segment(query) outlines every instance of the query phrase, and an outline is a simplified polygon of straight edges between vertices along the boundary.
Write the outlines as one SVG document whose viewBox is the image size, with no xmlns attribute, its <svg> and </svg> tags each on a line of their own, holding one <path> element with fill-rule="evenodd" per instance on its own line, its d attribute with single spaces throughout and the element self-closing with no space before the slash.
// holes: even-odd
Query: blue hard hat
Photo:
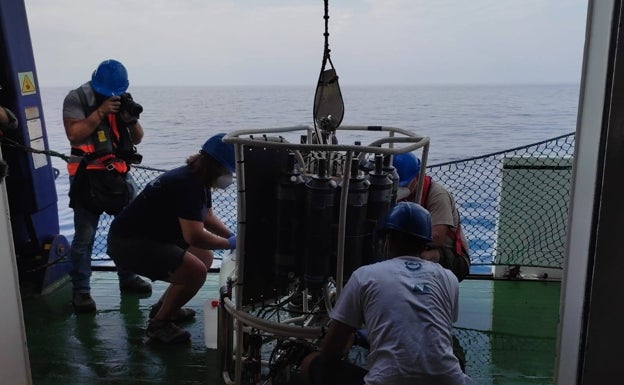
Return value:
<svg viewBox="0 0 624 385">
<path fill-rule="evenodd" d="M 397 154 L 393 156 L 393 164 L 399 176 L 399 186 L 403 187 L 408 185 L 411 180 L 419 174 L 421 164 L 420 159 L 410 152 L 411 153 L 405 153 Z"/>
<path fill-rule="evenodd" d="M 391 231 L 395 231 L 404 233 L 414 237 L 420 238 L 429 242 L 432 240 L 432 227 L 430 213 L 419 204 L 412 202 L 400 202 L 392 208 L 381 225 L 380 230 L 384 233 Z"/>
<path fill-rule="evenodd" d="M 234 146 L 230 143 L 224 143 L 222 140 L 226 133 L 219 133 L 209 138 L 204 144 L 201 149 L 201 152 L 211 155 L 216 160 L 224 167 L 234 174 L 235 171 L 235 161 Z"/>
<path fill-rule="evenodd" d="M 112 59 L 102 61 L 92 75 L 91 84 L 95 92 L 108 97 L 121 95 L 126 91 L 129 85 L 127 70 L 120 62 Z"/>
</svg>

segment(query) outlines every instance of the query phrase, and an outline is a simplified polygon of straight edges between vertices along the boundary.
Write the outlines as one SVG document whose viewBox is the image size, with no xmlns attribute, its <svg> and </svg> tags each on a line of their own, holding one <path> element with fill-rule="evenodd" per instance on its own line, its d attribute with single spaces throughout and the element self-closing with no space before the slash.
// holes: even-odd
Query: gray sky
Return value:
<svg viewBox="0 0 624 385">
<path fill-rule="evenodd" d="M 131 85 L 293 85 L 308 84 L 318 78 L 323 52 L 323 0 L 25 0 L 40 86 L 74 86 L 87 80 L 98 63 L 107 58 L 118 59 L 127 66 Z M 536 83 L 580 82 L 587 4 L 587 0 L 329 0 L 329 19 L 331 58 L 343 84 Z"/>
</svg>

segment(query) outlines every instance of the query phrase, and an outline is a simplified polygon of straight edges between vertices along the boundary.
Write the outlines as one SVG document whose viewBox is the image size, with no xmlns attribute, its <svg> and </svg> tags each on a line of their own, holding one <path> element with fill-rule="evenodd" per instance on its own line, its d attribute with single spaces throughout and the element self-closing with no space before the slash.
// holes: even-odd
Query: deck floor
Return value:
<svg viewBox="0 0 624 385">
<path fill-rule="evenodd" d="M 196 321 L 183 326 L 193 334 L 190 343 L 170 346 L 149 341 L 145 336 L 145 328 L 150 307 L 167 286 L 162 282 L 154 282 L 152 297 L 142 298 L 135 295 L 120 295 L 115 272 L 94 272 L 92 279 L 92 294 L 99 310 L 93 315 L 75 315 L 70 304 L 71 285 L 66 283 L 49 294 L 22 299 L 32 377 L 34 385 L 81 384 L 221 384 L 216 365 L 216 351 L 205 348 L 204 339 L 203 304 L 208 299 L 217 298 L 218 274 L 209 274 L 207 282 L 198 295 L 187 305 L 198 312 Z M 468 279 L 460 284 L 460 316 L 455 333 L 464 349 L 467 361 L 467 372 L 477 384 L 496 385 L 551 384 L 554 365 L 560 284 L 555 282 L 497 281 Z"/>
<path fill-rule="evenodd" d="M 219 384 L 216 366 L 216 351 L 205 348 L 203 324 L 203 302 L 217 293 L 218 275 L 211 273 L 201 292 L 187 305 L 197 311 L 196 321 L 183 326 L 193 335 L 189 344 L 169 345 L 151 342 L 144 334 L 150 307 L 160 296 L 167 286 L 165 282 L 154 282 L 152 296 L 144 299 L 132 294 L 119 295 L 117 275 L 113 272 L 94 272 L 92 279 L 92 294 L 97 306 L 97 312 L 93 314 L 74 315 L 71 304 L 71 284 L 67 283 L 48 295 L 23 300 L 23 305 L 32 378 L 35 385 L 84 384 Z"/>
</svg>

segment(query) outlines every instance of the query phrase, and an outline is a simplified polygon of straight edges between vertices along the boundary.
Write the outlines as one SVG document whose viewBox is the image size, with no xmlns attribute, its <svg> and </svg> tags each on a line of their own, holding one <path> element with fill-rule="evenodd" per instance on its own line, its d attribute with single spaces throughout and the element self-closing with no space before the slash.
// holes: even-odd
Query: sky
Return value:
<svg viewBox="0 0 624 385">
<path fill-rule="evenodd" d="M 324 42 L 324 4 L 319 0 L 25 0 L 39 83 L 43 86 L 74 86 L 87 80 L 101 61 L 111 58 L 121 61 L 128 69 L 131 85 L 143 86 L 270 85 L 306 85 L 317 79 L 322 65 Z M 588 0 L 329 0 L 329 42 L 331 59 L 342 84 L 360 85 L 580 83 Z"/>
</svg>

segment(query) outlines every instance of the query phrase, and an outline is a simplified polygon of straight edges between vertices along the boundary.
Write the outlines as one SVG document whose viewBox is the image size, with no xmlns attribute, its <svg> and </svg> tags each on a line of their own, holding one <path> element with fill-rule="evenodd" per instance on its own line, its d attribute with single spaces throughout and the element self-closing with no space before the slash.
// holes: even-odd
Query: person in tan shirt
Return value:
<svg viewBox="0 0 624 385">
<path fill-rule="evenodd" d="M 420 204 L 430 212 L 433 227 L 432 240 L 423 254 L 423 258 L 437 262 L 454 272 L 460 282 L 469 273 L 470 263 L 468 244 L 461 228 L 459 213 L 453 195 L 441 184 L 433 180 L 429 176 L 425 176 L 423 182 L 423 191 Z M 420 160 L 412 152 L 393 156 L 393 164 L 399 175 L 399 186 L 398 201 L 415 201 L 415 197 L 420 175 Z"/>
</svg>

